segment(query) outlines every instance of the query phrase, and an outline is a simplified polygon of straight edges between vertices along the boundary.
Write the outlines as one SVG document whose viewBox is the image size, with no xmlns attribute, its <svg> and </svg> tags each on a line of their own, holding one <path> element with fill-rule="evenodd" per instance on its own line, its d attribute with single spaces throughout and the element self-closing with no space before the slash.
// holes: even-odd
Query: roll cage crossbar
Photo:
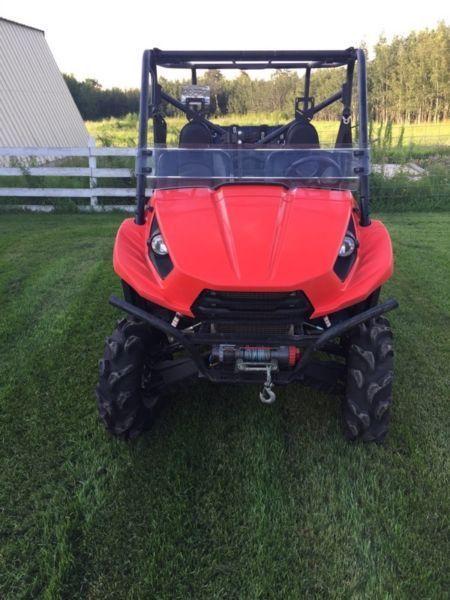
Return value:
<svg viewBox="0 0 450 600">
<path fill-rule="evenodd" d="M 148 174 L 146 159 L 148 155 L 147 145 L 149 117 L 153 119 L 154 137 L 155 143 L 166 143 L 160 133 L 165 124 L 163 119 L 162 102 L 167 102 L 184 113 L 190 119 L 196 119 L 220 135 L 227 131 L 209 120 L 203 115 L 164 92 L 158 82 L 157 67 L 184 69 L 190 69 L 193 84 L 197 84 L 197 69 L 235 69 L 248 70 L 271 69 L 305 69 L 304 96 L 299 99 L 302 103 L 302 108 L 296 105 L 296 118 L 272 131 L 256 144 L 268 144 L 289 129 L 297 120 L 297 114 L 310 121 L 317 113 L 339 100 L 343 102 L 343 109 L 338 138 L 342 144 L 351 143 L 350 116 L 354 66 L 358 61 L 358 106 L 359 112 L 358 133 L 358 147 L 354 151 L 368 159 L 368 122 L 366 68 L 365 55 L 363 49 L 292 51 L 164 51 L 155 48 L 143 51 L 138 144 L 136 165 L 137 193 L 136 224 L 141 225 L 145 223 L 146 185 L 146 178 Z M 310 91 L 311 69 L 346 67 L 346 79 L 341 90 L 314 106 L 311 102 Z M 370 197 L 368 169 L 362 169 L 358 172 L 359 188 L 360 221 L 363 226 L 370 225 Z"/>
</svg>

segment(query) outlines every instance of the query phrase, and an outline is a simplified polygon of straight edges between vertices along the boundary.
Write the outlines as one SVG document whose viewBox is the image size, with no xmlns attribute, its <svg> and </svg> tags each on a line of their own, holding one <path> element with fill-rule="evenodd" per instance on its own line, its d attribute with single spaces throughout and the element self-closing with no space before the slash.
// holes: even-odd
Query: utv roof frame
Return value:
<svg viewBox="0 0 450 600">
<path fill-rule="evenodd" d="M 247 70 L 270 69 L 305 69 L 303 105 L 303 115 L 310 120 L 317 113 L 340 99 L 344 106 L 341 126 L 349 127 L 354 66 L 358 62 L 358 145 L 355 152 L 369 160 L 366 60 L 363 49 L 350 48 L 343 50 L 292 50 L 258 51 L 165 51 L 155 48 L 143 52 L 140 100 L 138 147 L 137 149 L 136 170 L 137 185 L 136 194 L 137 204 L 135 222 L 140 225 L 144 224 L 146 197 L 145 193 L 148 168 L 146 164 L 148 127 L 149 118 L 153 118 L 154 137 L 155 143 L 162 143 L 158 138 L 158 127 L 163 119 L 161 105 L 162 101 L 169 103 L 190 117 L 199 119 L 207 124 L 211 129 L 220 133 L 226 132 L 221 127 L 196 113 L 187 106 L 163 91 L 158 81 L 157 67 L 184 69 L 190 69 L 192 83 L 197 84 L 197 69 L 236 69 Z M 311 69 L 332 68 L 346 67 L 346 80 L 341 90 L 314 106 L 309 106 Z M 370 195 L 368 169 L 362 169 L 358 172 L 359 186 L 360 221 L 363 226 L 370 225 Z M 264 138 L 264 143 L 268 143 L 280 135 L 294 123 L 294 119 Z"/>
</svg>

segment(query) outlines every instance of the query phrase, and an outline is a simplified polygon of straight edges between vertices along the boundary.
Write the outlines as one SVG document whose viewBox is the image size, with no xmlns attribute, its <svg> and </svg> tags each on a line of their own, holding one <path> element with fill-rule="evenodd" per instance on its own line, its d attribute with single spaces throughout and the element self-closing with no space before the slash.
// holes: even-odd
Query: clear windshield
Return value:
<svg viewBox="0 0 450 600">
<path fill-rule="evenodd" d="M 358 175 L 369 172 L 368 152 L 352 148 L 321 149 L 283 146 L 267 147 L 268 146 L 244 147 L 197 146 L 179 148 L 155 147 L 145 149 L 148 185 L 153 188 L 194 187 L 215 187 L 228 183 L 277 183 L 292 187 L 323 187 L 335 189 L 356 189 L 358 184 Z"/>
</svg>

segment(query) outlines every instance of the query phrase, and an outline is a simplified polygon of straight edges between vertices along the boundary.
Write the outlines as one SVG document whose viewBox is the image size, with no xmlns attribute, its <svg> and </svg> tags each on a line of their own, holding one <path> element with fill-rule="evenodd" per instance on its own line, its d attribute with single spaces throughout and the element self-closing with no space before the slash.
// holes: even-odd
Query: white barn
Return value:
<svg viewBox="0 0 450 600">
<path fill-rule="evenodd" d="M 84 123 L 46 41 L 44 31 L 8 20 L 0 17 L 0 147 L 23 147 L 27 146 L 50 147 L 83 147 L 89 144 L 89 136 Z"/>
</svg>

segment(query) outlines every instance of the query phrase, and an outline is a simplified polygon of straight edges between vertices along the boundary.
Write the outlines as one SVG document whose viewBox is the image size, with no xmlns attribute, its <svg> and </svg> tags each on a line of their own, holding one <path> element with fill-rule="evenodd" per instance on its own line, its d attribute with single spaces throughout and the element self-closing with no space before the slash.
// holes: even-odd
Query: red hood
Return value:
<svg viewBox="0 0 450 600">
<path fill-rule="evenodd" d="M 219 289 L 232 287 L 245 289 L 270 288 L 276 289 L 302 287 L 305 281 L 316 279 L 332 270 L 341 243 L 347 229 L 354 201 L 350 192 L 309 189 L 287 190 L 280 186 L 253 186 L 237 185 L 220 187 L 217 191 L 203 188 L 157 191 L 152 199 L 157 219 L 174 264 L 184 275 L 203 282 L 204 287 Z"/>
<path fill-rule="evenodd" d="M 374 220 L 369 227 L 361 227 L 355 219 L 356 234 L 360 244 L 354 265 L 345 280 L 341 281 L 334 271 L 333 267 L 355 203 L 350 192 L 313 189 L 297 189 L 289 191 L 280 186 L 237 185 L 223 187 L 215 191 L 207 189 L 158 190 L 150 200 L 154 209 L 144 226 L 136 225 L 132 219 L 125 220 L 119 229 L 114 248 L 114 266 L 116 273 L 144 298 L 185 315 L 191 315 L 190 307 L 204 289 L 236 291 L 303 291 L 314 307 L 314 316 L 329 314 L 364 299 L 392 275 L 393 262 L 390 238 L 383 224 Z M 148 241 L 154 216 L 157 220 L 168 246 L 173 268 L 165 279 L 161 277 L 148 256 Z"/>
</svg>

